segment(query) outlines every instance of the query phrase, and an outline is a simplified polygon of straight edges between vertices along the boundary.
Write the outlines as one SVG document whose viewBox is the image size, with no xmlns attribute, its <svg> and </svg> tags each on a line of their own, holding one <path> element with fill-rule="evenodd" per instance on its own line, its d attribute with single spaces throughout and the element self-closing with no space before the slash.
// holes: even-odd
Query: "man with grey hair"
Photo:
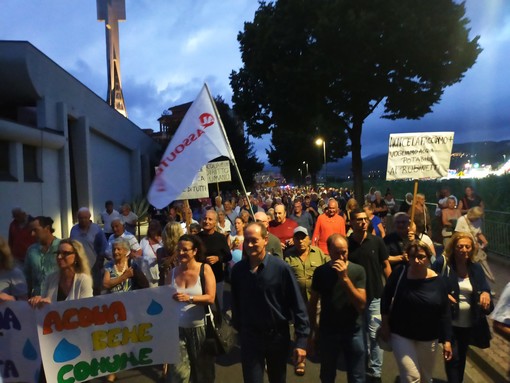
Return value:
<svg viewBox="0 0 510 383">
<path fill-rule="evenodd" d="M 105 252 L 106 258 L 112 260 L 112 244 L 114 240 L 120 237 L 127 239 L 129 242 L 131 250 L 131 256 L 134 258 L 139 258 L 142 254 L 142 250 L 136 237 L 130 233 L 126 232 L 123 224 L 120 217 L 116 217 L 118 218 L 113 219 L 111 225 L 113 233 L 108 240 L 108 244 L 107 248 Z"/>
<path fill-rule="evenodd" d="M 282 259 L 283 259 L 283 253 L 280 241 L 276 236 L 268 232 L 268 242 L 266 248 L 267 252 Z M 269 218 L 266 213 L 262 212 L 255 213 L 255 218 L 256 222 L 261 222 L 268 230 L 269 226 Z"/>
<path fill-rule="evenodd" d="M 91 269 L 93 280 L 93 285 L 94 295 L 99 295 L 102 287 L 102 274 L 105 252 L 108 245 L 103 231 L 100 226 L 91 221 L 91 211 L 86 207 L 82 207 L 78 210 L 77 215 L 78 223 L 74 225 L 71 229 L 69 237 L 80 242 L 83 246 Z"/>
</svg>

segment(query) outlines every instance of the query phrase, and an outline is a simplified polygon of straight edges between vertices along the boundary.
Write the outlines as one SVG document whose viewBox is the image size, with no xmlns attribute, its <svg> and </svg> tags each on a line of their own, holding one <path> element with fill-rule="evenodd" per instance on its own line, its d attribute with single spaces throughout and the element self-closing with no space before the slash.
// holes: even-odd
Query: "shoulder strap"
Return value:
<svg viewBox="0 0 510 383">
<path fill-rule="evenodd" d="M 201 263 L 199 276 L 201 284 L 202 292 L 202 294 L 205 294 L 205 285 L 204 268 L 204 263 Z"/>
<path fill-rule="evenodd" d="M 397 282 L 393 296 L 391 301 L 389 310 L 389 314 L 391 314 L 397 292 L 399 286 L 402 278 L 406 270 L 406 268 L 407 267 L 403 266 L 399 278 Z"/>
</svg>

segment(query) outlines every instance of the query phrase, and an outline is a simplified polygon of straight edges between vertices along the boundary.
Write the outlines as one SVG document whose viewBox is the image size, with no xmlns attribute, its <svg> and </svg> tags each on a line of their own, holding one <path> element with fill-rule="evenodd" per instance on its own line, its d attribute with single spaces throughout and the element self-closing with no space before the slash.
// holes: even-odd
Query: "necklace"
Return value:
<svg viewBox="0 0 510 383">
<path fill-rule="evenodd" d="M 126 271 L 127 267 L 127 263 L 128 262 L 124 263 L 123 268 L 122 270 L 119 270 L 116 263 L 115 265 L 114 263 L 114 268 L 119 276 L 123 274 Z"/>
</svg>

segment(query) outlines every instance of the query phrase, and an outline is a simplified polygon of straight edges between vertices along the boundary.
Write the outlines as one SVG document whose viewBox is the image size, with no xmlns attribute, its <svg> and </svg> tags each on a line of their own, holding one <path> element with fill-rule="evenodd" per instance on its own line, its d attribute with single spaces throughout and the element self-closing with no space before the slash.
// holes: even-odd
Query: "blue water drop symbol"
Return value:
<svg viewBox="0 0 510 383">
<path fill-rule="evenodd" d="M 22 353 L 25 358 L 32 361 L 36 360 L 38 356 L 37 352 L 35 348 L 32 344 L 29 339 L 27 339 L 24 345 Z"/>
<path fill-rule="evenodd" d="M 163 306 L 154 300 L 153 299 L 147 309 L 147 314 L 150 315 L 160 315 L 163 310 Z"/>
<path fill-rule="evenodd" d="M 64 337 L 60 342 L 55 349 L 54 353 L 53 358 L 55 362 L 62 363 L 67 362 L 77 357 L 81 354 L 81 350 L 75 345 L 68 342 Z"/>
</svg>

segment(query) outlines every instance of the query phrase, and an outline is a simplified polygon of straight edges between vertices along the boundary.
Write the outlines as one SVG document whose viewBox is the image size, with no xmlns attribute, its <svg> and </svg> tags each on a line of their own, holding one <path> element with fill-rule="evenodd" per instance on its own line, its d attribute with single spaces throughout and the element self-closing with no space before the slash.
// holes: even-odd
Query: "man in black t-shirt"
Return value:
<svg viewBox="0 0 510 383">
<path fill-rule="evenodd" d="M 349 383 L 360 382 L 365 382 L 366 365 L 365 360 L 366 351 L 362 328 L 362 315 L 366 302 L 366 275 L 363 267 L 348 261 L 348 243 L 346 238 L 340 234 L 333 234 L 327 240 L 327 245 L 331 261 L 317 268 L 313 274 L 311 296 L 309 302 L 309 316 L 312 326 L 310 341 L 312 348 L 318 336 L 320 337 L 320 359 L 321 365 L 320 376 L 321 382 L 335 382 L 337 361 L 341 354 L 343 355 Z M 317 324 L 317 304 L 320 298 L 321 304 L 320 325 Z"/>
<path fill-rule="evenodd" d="M 387 279 L 391 273 L 391 268 L 388 259 L 388 251 L 382 238 L 373 235 L 367 232 L 369 221 L 367 214 L 361 210 L 357 209 L 351 212 L 351 226 L 354 232 L 348 237 L 349 257 L 350 261 L 364 267 L 366 274 L 366 287 L 367 301 L 364 313 L 364 329 L 368 338 L 367 350 L 369 355 L 367 375 L 369 378 L 368 382 L 381 382 L 381 378 L 383 358 L 383 352 L 378 345 L 376 339 L 376 332 L 381 323 L 380 304 L 380 299 L 384 288 L 383 281 L 383 277 Z"/>
<path fill-rule="evenodd" d="M 222 234 L 216 231 L 218 216 L 216 211 L 212 209 L 205 212 L 202 223 L 202 231 L 198 233 L 204 245 L 204 249 L 205 259 L 199 259 L 200 262 L 208 263 L 211 267 L 215 276 L 217 285 L 216 290 L 216 294 L 220 310 L 223 310 L 224 271 L 224 264 L 228 263 L 232 258 L 226 237 Z"/>
</svg>

